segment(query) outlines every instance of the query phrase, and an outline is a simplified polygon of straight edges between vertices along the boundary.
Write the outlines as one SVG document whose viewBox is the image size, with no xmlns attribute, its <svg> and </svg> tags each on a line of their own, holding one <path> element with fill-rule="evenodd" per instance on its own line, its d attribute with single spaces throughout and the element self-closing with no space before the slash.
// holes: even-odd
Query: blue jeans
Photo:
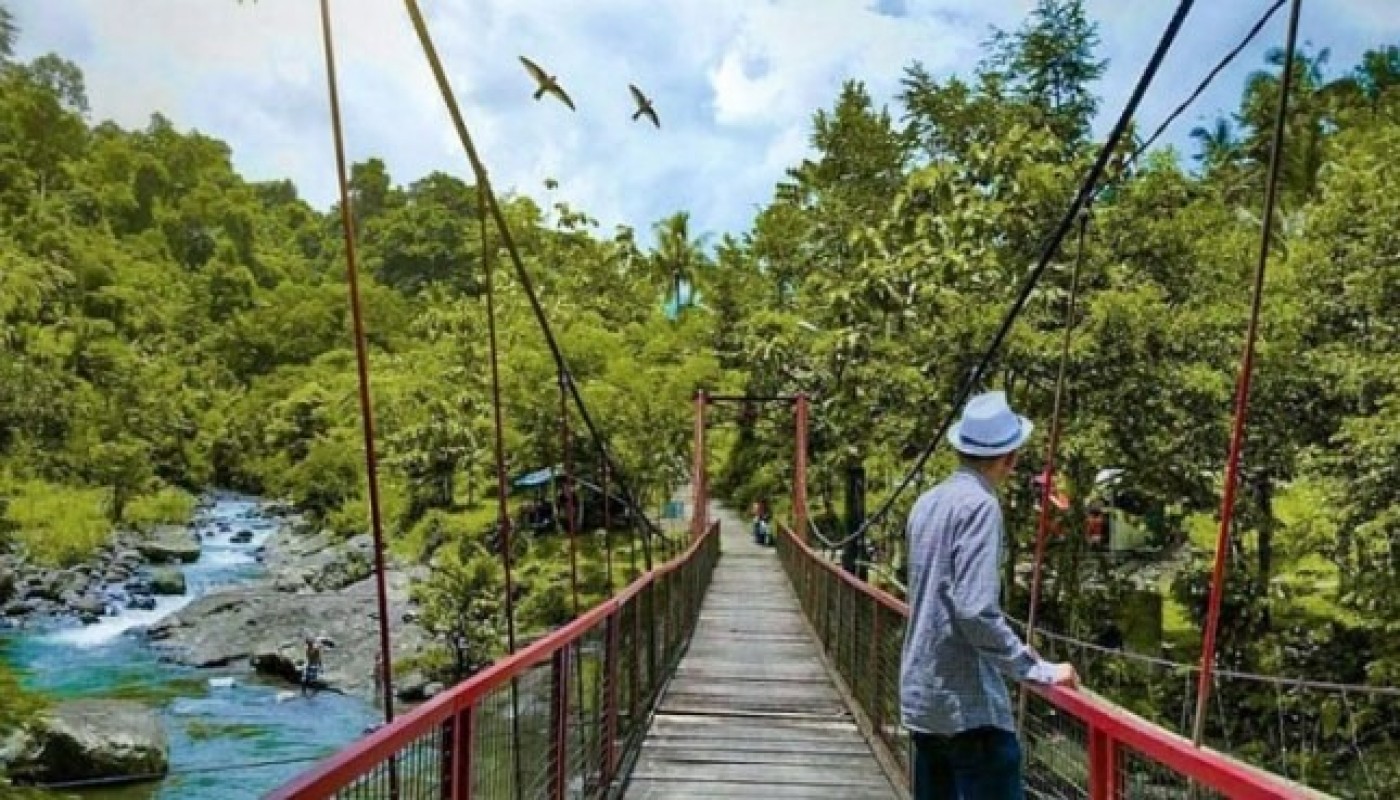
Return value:
<svg viewBox="0 0 1400 800">
<path fill-rule="evenodd" d="M 1024 800 L 1021 747 L 1012 732 L 993 727 L 981 727 L 950 736 L 911 733 L 914 748 L 913 785 L 913 800 Z"/>
</svg>

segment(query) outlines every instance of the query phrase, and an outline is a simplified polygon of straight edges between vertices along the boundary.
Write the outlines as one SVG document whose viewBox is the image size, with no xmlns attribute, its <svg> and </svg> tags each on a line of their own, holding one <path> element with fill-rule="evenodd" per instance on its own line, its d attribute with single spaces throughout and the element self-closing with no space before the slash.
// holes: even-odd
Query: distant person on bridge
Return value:
<svg viewBox="0 0 1400 800">
<path fill-rule="evenodd" d="M 1014 634 L 999 607 L 999 568 L 1005 533 L 997 489 L 1016 468 L 1017 453 L 1034 431 L 1031 421 L 1012 412 L 1002 391 L 973 396 L 948 436 L 962 463 L 950 477 L 917 499 L 907 525 L 910 558 L 908 595 L 910 612 L 901 665 L 901 714 L 915 745 L 913 784 L 915 800 L 1024 800 L 1022 757 L 1005 677 L 1073 687 L 1078 681 L 1072 665 L 1045 663 Z"/>
<path fill-rule="evenodd" d="M 762 546 L 767 546 L 772 544 L 770 516 L 765 503 L 757 500 L 753 505 L 753 536 L 755 544 Z"/>
</svg>

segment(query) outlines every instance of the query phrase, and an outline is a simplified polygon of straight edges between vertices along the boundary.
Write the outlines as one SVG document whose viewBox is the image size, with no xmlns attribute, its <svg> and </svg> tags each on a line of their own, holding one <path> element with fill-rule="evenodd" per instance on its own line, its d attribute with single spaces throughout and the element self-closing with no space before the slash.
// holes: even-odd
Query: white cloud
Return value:
<svg viewBox="0 0 1400 800">
<path fill-rule="evenodd" d="M 839 0 L 784 0 L 747 6 L 733 41 L 709 74 L 715 97 L 716 120 L 721 124 L 762 125 L 779 128 L 829 102 L 834 87 L 846 76 L 863 78 L 878 86 L 890 86 L 906 64 L 919 59 L 935 72 L 950 69 L 975 51 L 981 31 L 944 25 L 935 16 L 895 17 L 880 13 L 875 6 Z"/>
<path fill-rule="evenodd" d="M 1365 27 L 1370 28 L 1375 32 L 1393 36 L 1400 31 L 1400 9 L 1393 0 L 1337 0 L 1346 14 L 1352 16 Z"/>
<path fill-rule="evenodd" d="M 645 230 L 661 215 L 692 208 L 697 230 L 741 230 L 787 168 L 806 154 L 811 112 L 831 104 L 842 79 L 864 79 L 879 103 L 896 94 L 903 66 L 918 59 L 938 74 L 972 69 L 991 26 L 1014 27 L 1032 0 L 512 0 L 422 0 L 458 98 L 497 186 L 539 196 L 546 176 L 561 181 L 557 197 L 600 218 L 606 229 L 621 221 Z M 140 128 L 154 111 L 231 143 L 239 169 L 254 179 L 289 177 L 319 206 L 332 201 L 334 187 L 317 4 L 308 0 L 7 0 L 20 22 L 23 54 L 57 50 L 85 68 L 94 116 Z M 396 179 L 405 184 L 436 168 L 464 177 L 468 168 L 401 3 L 390 0 L 338 0 L 333 4 L 348 150 L 353 159 L 383 156 Z M 1259 3 L 1201 4 L 1144 108 L 1145 119 L 1159 119 L 1262 9 Z M 1169 5 L 1089 0 L 1090 13 L 1103 22 L 1103 52 L 1114 62 L 1104 86 L 1106 114 L 1115 113 L 1171 10 Z M 1309 4 L 1304 26 L 1313 41 L 1334 46 L 1334 64 L 1349 65 L 1362 48 L 1400 31 L 1392 0 L 1334 0 Z M 532 101 L 530 81 L 516 60 L 525 53 L 558 75 L 580 108 L 575 114 L 549 99 Z M 632 122 L 626 83 L 636 82 L 654 98 L 663 129 Z M 1260 63 L 1256 51 L 1201 106 L 1203 115 L 1233 104 L 1243 75 Z"/>
</svg>

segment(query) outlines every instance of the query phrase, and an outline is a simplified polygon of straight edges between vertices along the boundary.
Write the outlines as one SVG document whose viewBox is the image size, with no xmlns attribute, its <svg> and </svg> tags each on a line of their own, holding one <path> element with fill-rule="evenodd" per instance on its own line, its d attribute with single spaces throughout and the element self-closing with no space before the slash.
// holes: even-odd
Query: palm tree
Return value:
<svg viewBox="0 0 1400 800">
<path fill-rule="evenodd" d="M 1314 191 L 1318 172 L 1324 160 L 1324 145 L 1336 126 L 1332 97 L 1322 71 L 1330 58 L 1330 51 L 1325 48 L 1312 55 L 1302 51 L 1296 56 L 1283 155 L 1282 171 L 1283 187 L 1309 196 Z M 1248 79 L 1240 112 L 1235 116 L 1245 132 L 1243 147 L 1245 156 L 1256 165 L 1267 164 L 1272 148 L 1272 135 L 1281 82 L 1280 78 L 1286 55 L 1282 48 L 1274 48 L 1266 55 L 1266 63 L 1273 69 L 1253 73 Z"/>
<path fill-rule="evenodd" d="M 0 4 L 0 60 L 12 58 L 14 44 L 17 38 L 18 31 L 10 11 Z"/>
<path fill-rule="evenodd" d="M 1241 143 L 1229 121 L 1224 118 L 1217 118 L 1213 125 L 1208 128 L 1201 126 L 1194 128 L 1190 133 L 1191 138 L 1199 144 L 1200 150 L 1194 158 L 1203 164 L 1207 170 L 1213 170 L 1236 160 L 1241 154 Z"/>
<path fill-rule="evenodd" d="M 682 308 L 693 305 L 695 297 L 695 277 L 698 270 L 708 261 L 703 249 L 707 236 L 692 238 L 688 212 L 678 212 L 656 223 L 654 227 L 657 239 L 653 257 L 657 272 L 670 284 L 666 294 L 674 296 L 678 315 Z M 688 296 L 683 294 L 684 286 L 690 289 Z"/>
<path fill-rule="evenodd" d="M 1359 87 L 1369 102 L 1372 112 L 1375 111 L 1381 97 L 1386 91 L 1400 85 L 1400 47 L 1392 45 L 1380 49 L 1370 50 L 1363 55 L 1361 64 L 1356 70 L 1352 79 Z"/>
</svg>

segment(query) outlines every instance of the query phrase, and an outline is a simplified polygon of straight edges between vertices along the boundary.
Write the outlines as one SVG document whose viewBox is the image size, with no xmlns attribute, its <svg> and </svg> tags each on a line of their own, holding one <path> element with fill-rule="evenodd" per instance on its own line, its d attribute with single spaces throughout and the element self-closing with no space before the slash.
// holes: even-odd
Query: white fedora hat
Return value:
<svg viewBox="0 0 1400 800">
<path fill-rule="evenodd" d="M 990 457 L 1002 455 L 1018 449 L 1028 440 L 1035 428 L 1029 419 L 1014 413 L 1009 406 L 1004 391 L 995 391 L 978 395 L 970 399 L 964 409 L 961 420 L 948 431 L 948 440 L 957 451 L 971 456 Z"/>
</svg>

